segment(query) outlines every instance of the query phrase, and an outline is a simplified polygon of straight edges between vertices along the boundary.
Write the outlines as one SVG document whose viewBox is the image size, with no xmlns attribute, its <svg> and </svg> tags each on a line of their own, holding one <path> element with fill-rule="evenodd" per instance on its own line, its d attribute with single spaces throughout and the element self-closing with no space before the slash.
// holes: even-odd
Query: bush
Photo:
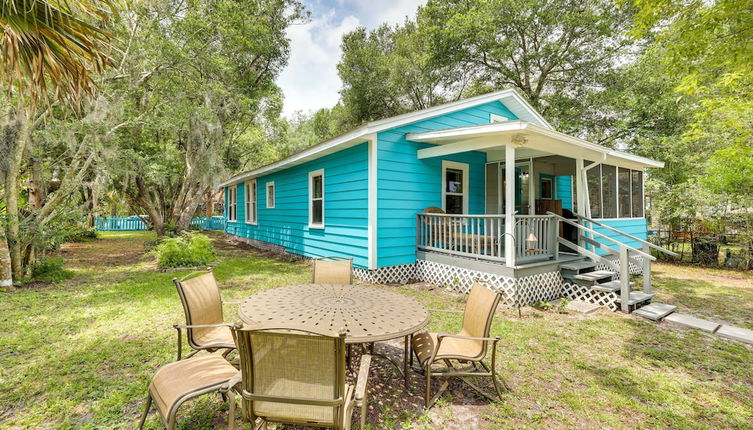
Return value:
<svg viewBox="0 0 753 430">
<path fill-rule="evenodd" d="M 163 268 L 190 267 L 205 265 L 215 260 L 216 256 L 216 252 L 209 238 L 205 235 L 193 233 L 185 233 L 179 237 L 167 238 L 163 240 L 156 246 L 152 252 L 158 259 L 158 267 Z"/>
<path fill-rule="evenodd" d="M 71 242 L 88 242 L 93 241 L 97 239 L 97 235 L 95 227 L 79 227 L 72 230 L 66 239 Z"/>
<path fill-rule="evenodd" d="M 40 260 L 32 265 L 31 281 L 57 282 L 74 277 L 74 272 L 64 268 L 64 259 L 60 257 L 49 257 Z"/>
</svg>

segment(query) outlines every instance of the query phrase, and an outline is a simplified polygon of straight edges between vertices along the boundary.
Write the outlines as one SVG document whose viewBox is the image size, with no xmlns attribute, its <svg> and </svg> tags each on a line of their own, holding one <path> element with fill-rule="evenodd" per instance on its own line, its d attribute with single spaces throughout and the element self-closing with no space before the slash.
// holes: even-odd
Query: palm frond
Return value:
<svg viewBox="0 0 753 430">
<path fill-rule="evenodd" d="M 110 56 L 112 34 L 106 30 L 106 26 L 115 10 L 113 0 L 4 0 L 0 5 L 0 70 L 2 74 L 0 79 L 9 91 L 17 91 L 28 98 L 33 105 L 51 96 L 65 102 L 77 102 L 83 94 L 90 93 L 94 90 L 94 75 L 113 63 Z"/>
</svg>

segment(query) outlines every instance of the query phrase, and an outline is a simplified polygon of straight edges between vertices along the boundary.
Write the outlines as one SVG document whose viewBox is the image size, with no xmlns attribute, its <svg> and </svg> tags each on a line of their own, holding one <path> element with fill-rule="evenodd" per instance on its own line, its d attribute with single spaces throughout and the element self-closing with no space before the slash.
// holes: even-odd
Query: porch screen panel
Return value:
<svg viewBox="0 0 753 430">
<path fill-rule="evenodd" d="M 632 212 L 631 207 L 631 183 L 630 185 L 631 175 L 629 169 L 619 168 L 618 172 L 619 186 L 619 192 L 618 196 L 619 204 L 619 217 L 631 217 Z"/>
<path fill-rule="evenodd" d="M 631 172 L 632 178 L 631 183 L 632 205 L 632 217 L 644 217 L 643 210 L 643 176 L 641 171 L 633 170 Z"/>
<path fill-rule="evenodd" d="M 592 218 L 602 218 L 601 207 L 601 177 L 600 166 L 597 166 L 587 171 L 588 190 L 591 213 Z"/>
<path fill-rule="evenodd" d="M 603 165 L 601 166 L 602 172 L 602 212 L 603 218 L 617 218 L 617 171 L 616 166 Z"/>
<path fill-rule="evenodd" d="M 485 186 L 485 213 L 490 214 L 499 214 L 499 167 L 498 163 L 491 163 L 486 165 Z"/>
</svg>

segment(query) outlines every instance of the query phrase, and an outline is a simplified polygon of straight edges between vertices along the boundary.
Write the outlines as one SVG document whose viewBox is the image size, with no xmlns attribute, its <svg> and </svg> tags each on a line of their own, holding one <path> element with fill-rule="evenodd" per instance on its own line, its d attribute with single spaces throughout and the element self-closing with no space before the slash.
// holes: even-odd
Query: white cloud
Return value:
<svg viewBox="0 0 753 430">
<path fill-rule="evenodd" d="M 351 15 L 337 20 L 333 11 L 323 16 L 314 18 L 311 22 L 301 25 L 295 25 L 288 29 L 288 36 L 291 40 L 291 53 L 288 65 L 277 80 L 285 95 L 285 100 L 283 113 L 287 116 L 298 110 L 309 111 L 336 104 L 341 83 L 336 67 L 341 55 L 340 43 L 343 35 L 359 26 L 359 19 Z"/>
<path fill-rule="evenodd" d="M 374 28 L 384 22 L 392 24 L 402 23 L 406 16 L 413 17 L 419 5 L 425 3 L 425 0 L 332 0 L 324 4 L 327 0 L 312 0 L 316 2 L 307 5 L 312 12 L 312 20 L 305 24 L 291 26 L 286 33 L 291 40 L 291 52 L 288 65 L 278 79 L 278 84 L 282 89 L 285 97 L 283 114 L 289 117 L 296 111 L 301 110 L 306 112 L 333 106 L 338 100 L 342 84 L 337 73 L 336 66 L 341 56 L 340 44 L 343 35 L 361 25 Z"/>
</svg>

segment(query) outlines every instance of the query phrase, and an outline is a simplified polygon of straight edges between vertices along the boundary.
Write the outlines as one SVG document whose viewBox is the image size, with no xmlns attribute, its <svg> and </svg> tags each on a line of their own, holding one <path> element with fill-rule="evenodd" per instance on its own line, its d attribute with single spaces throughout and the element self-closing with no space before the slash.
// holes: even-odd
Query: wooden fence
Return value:
<svg viewBox="0 0 753 430">
<path fill-rule="evenodd" d="M 141 231 L 148 230 L 148 226 L 143 218 L 138 216 L 131 216 L 127 217 L 95 217 L 94 227 L 98 231 Z M 201 218 L 192 218 L 191 225 L 202 230 L 224 230 L 225 226 L 225 219 L 221 217 Z"/>
</svg>

